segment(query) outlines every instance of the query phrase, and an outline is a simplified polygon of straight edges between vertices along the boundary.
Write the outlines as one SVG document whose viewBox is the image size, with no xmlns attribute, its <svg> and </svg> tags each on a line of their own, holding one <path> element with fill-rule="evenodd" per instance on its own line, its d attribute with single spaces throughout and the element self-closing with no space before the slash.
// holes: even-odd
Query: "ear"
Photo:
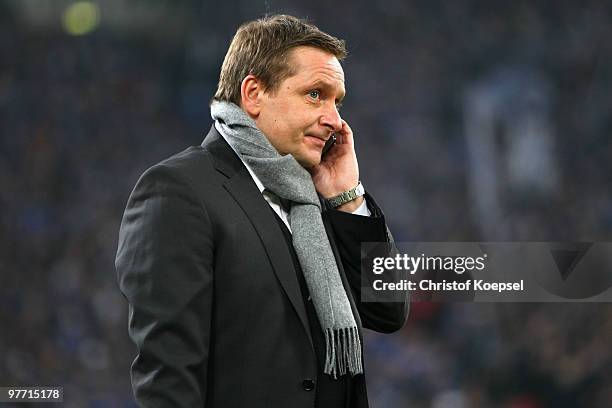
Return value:
<svg viewBox="0 0 612 408">
<path fill-rule="evenodd" d="M 244 78 L 241 84 L 241 108 L 254 119 L 260 115 L 262 98 L 265 91 L 261 82 L 258 78 L 251 74 L 250 74 Z"/>
</svg>

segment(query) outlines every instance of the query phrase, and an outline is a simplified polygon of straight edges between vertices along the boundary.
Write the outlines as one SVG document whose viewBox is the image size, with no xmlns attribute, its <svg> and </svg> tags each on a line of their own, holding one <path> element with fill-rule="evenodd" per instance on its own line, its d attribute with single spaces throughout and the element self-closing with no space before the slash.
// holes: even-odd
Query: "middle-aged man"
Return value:
<svg viewBox="0 0 612 408">
<path fill-rule="evenodd" d="M 139 405 L 149 407 L 368 407 L 362 360 L 362 327 L 388 333 L 402 328 L 408 313 L 408 302 L 366 302 L 361 300 L 360 242 L 381 242 L 393 245 L 381 211 L 360 184 L 352 130 L 337 111 L 345 93 L 344 74 L 340 62 L 346 55 L 345 43 L 296 18 L 280 14 L 243 24 L 234 36 L 222 66 L 218 88 L 210 107 L 214 123 L 200 147 L 192 147 L 148 169 L 139 179 L 129 199 L 121 226 L 116 264 L 119 284 L 129 303 L 129 334 L 139 350 L 131 369 L 134 394 Z M 334 133 L 338 142 L 323 156 L 323 147 Z"/>
</svg>

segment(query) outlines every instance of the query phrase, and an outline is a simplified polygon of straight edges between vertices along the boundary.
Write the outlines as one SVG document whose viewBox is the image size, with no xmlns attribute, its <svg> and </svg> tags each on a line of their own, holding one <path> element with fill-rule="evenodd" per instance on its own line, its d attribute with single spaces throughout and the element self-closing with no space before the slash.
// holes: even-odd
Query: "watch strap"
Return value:
<svg viewBox="0 0 612 408">
<path fill-rule="evenodd" d="M 332 198 L 326 200 L 328 204 L 331 208 L 336 208 L 344 204 L 354 200 L 364 195 L 365 191 L 360 181 L 359 180 L 357 186 L 338 195 Z"/>
</svg>

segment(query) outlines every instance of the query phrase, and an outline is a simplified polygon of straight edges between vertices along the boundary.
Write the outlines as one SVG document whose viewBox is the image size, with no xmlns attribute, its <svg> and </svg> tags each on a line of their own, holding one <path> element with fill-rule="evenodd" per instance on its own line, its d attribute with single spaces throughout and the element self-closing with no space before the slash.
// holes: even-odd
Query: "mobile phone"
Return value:
<svg viewBox="0 0 612 408">
<path fill-rule="evenodd" d="M 332 133 L 330 137 L 326 142 L 322 150 L 322 156 L 324 156 L 331 148 L 336 142 L 336 138 L 337 140 L 335 133 Z"/>
</svg>

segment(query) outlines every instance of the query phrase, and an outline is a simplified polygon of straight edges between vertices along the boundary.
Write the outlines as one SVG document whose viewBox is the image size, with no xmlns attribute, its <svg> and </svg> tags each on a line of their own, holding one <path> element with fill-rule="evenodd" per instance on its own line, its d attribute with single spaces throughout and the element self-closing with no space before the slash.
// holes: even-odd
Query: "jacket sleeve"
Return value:
<svg viewBox="0 0 612 408">
<path fill-rule="evenodd" d="M 129 335 L 136 346 L 138 353 L 131 367 L 131 379 L 135 399 L 140 407 L 203 407 L 206 399 L 207 369 L 209 354 L 213 281 L 212 264 L 213 250 L 211 224 L 205 209 L 194 194 L 189 184 L 176 175 L 171 166 L 157 165 L 150 169 L 141 177 L 129 198 L 120 229 L 116 266 L 119 287 L 129 303 Z"/>
<path fill-rule="evenodd" d="M 324 212 L 332 227 L 344 271 L 351 290 L 364 327 L 380 332 L 389 333 L 402 329 L 409 312 L 409 296 L 408 292 L 399 293 L 400 300 L 397 299 L 398 294 L 394 294 L 393 301 L 382 300 L 378 301 L 362 301 L 362 286 L 371 284 L 372 276 L 362 274 L 362 243 L 384 243 L 376 248 L 378 255 L 393 256 L 397 251 L 385 222 L 384 215 L 371 196 L 366 193 L 366 202 L 371 213 L 370 217 L 352 214 L 331 209 Z M 402 277 L 396 272 L 390 272 L 385 278 L 389 281 L 399 281 Z M 385 254 L 380 254 L 381 250 Z"/>
</svg>

